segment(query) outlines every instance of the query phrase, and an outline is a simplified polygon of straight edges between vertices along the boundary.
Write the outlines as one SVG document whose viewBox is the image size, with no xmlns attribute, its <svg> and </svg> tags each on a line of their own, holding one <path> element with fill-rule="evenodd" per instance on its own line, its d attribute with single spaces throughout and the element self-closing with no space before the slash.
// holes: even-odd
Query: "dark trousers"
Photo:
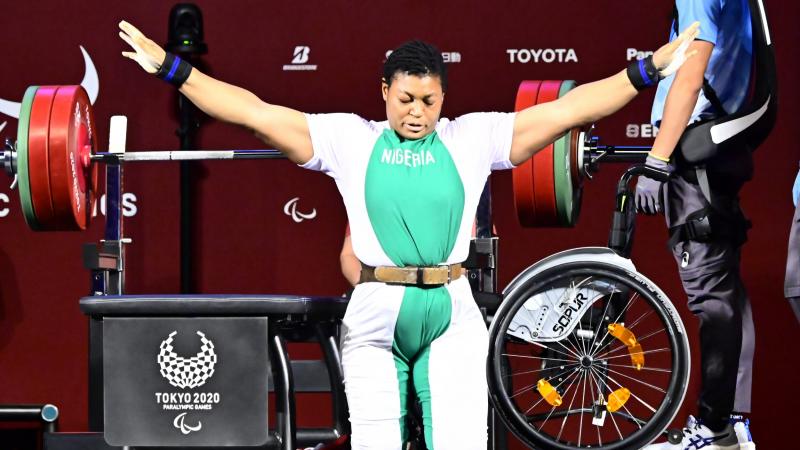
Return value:
<svg viewBox="0 0 800 450">
<path fill-rule="evenodd" d="M 677 263 L 682 284 L 687 296 L 689 309 L 700 320 L 701 388 L 699 403 L 699 417 L 713 430 L 725 426 L 732 411 L 750 412 L 753 352 L 755 340 L 750 302 L 740 275 L 740 247 L 743 240 L 722 234 L 707 241 L 685 240 L 679 241 L 671 249 Z M 664 189 L 666 224 L 671 227 L 685 223 L 688 216 L 708 205 L 699 185 L 680 176 L 669 181 Z M 714 192 L 712 184 L 712 196 L 725 199 L 722 204 L 738 211 L 738 189 Z"/>
</svg>

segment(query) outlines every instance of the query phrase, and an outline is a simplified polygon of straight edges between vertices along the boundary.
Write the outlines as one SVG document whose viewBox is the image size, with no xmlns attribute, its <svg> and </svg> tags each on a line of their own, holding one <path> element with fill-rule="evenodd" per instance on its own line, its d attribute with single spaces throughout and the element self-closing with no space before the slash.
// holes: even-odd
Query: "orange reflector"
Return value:
<svg viewBox="0 0 800 450">
<path fill-rule="evenodd" d="M 540 379 L 537 384 L 537 389 L 540 394 L 545 400 L 548 403 L 552 406 L 559 406 L 563 403 L 562 398 L 555 388 L 545 379 Z"/>
<path fill-rule="evenodd" d="M 637 370 L 641 370 L 645 366 L 644 353 L 633 332 L 624 327 L 622 324 L 613 323 L 608 325 L 608 330 L 610 334 L 622 342 L 628 349 L 631 358 L 632 364 Z"/>
<path fill-rule="evenodd" d="M 641 345 L 637 343 L 635 346 L 629 347 L 629 351 L 633 365 L 637 370 L 641 370 L 644 366 L 645 362 L 644 361 L 644 354 Z"/>
<path fill-rule="evenodd" d="M 637 341 L 634 334 L 629 330 L 620 324 L 613 323 L 608 325 L 608 329 L 611 335 L 618 339 L 625 345 L 629 347 L 636 345 Z"/>
<path fill-rule="evenodd" d="M 620 388 L 610 394 L 608 398 L 607 406 L 607 410 L 611 412 L 616 412 L 623 407 L 630 397 L 631 393 L 627 388 Z"/>
</svg>

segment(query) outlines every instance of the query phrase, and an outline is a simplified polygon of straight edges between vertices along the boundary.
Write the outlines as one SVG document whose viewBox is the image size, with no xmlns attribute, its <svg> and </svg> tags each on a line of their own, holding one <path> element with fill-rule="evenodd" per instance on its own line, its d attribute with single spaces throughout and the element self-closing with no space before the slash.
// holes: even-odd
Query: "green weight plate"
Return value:
<svg viewBox="0 0 800 450">
<path fill-rule="evenodd" d="M 28 168 L 28 135 L 30 116 L 32 105 L 38 86 L 30 86 L 26 91 L 21 103 L 18 127 L 16 148 L 17 154 L 17 170 L 19 195 L 24 218 L 29 228 L 36 231 L 41 230 L 34 211 L 30 188 L 30 180 Z"/>
<path fill-rule="evenodd" d="M 554 165 L 555 195 L 556 201 L 558 222 L 559 226 L 567 227 L 572 226 L 570 219 L 572 208 L 572 197 L 573 189 L 570 174 L 568 147 L 569 133 L 556 140 L 554 144 L 554 152 L 553 161 Z"/>
<path fill-rule="evenodd" d="M 555 195 L 558 225 L 564 227 L 571 227 L 574 225 L 573 208 L 573 184 L 570 157 L 570 145 L 571 129 L 554 142 L 553 156 L 554 172 Z M 574 80 L 566 80 L 561 83 L 558 95 L 559 99 L 576 86 Z"/>
<path fill-rule="evenodd" d="M 533 174 L 534 196 L 536 217 L 535 222 L 537 227 L 551 227 L 559 225 L 556 203 L 556 185 L 554 177 L 554 167 L 553 158 L 554 147 L 553 143 L 549 143 L 535 154 L 531 159 L 533 163 Z M 562 82 L 561 80 L 544 80 L 541 84 L 536 101 L 537 105 L 557 100 Z"/>
</svg>

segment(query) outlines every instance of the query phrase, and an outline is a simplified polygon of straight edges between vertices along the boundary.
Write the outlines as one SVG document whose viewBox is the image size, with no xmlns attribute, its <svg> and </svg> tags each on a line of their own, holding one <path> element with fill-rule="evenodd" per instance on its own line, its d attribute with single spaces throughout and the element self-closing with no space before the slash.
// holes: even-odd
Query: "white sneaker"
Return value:
<svg viewBox="0 0 800 450">
<path fill-rule="evenodd" d="M 678 443 L 665 442 L 656 444 L 651 444 L 643 449 L 646 450 L 739 450 L 740 446 L 733 425 L 729 423 L 724 430 L 718 432 L 714 432 L 706 426 L 697 421 L 693 416 L 689 416 L 686 427 L 682 431 L 682 440 Z"/>
<path fill-rule="evenodd" d="M 739 445 L 739 450 L 756 450 L 756 446 L 752 438 L 749 428 L 749 420 L 741 416 L 736 416 L 732 415 L 730 421 L 733 426 Z"/>
</svg>

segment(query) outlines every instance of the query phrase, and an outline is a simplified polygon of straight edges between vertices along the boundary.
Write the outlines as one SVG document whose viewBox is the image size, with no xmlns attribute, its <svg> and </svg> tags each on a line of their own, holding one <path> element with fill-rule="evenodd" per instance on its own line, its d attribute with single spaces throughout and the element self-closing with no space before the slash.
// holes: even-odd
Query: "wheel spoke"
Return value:
<svg viewBox="0 0 800 450">
<path fill-rule="evenodd" d="M 657 349 L 649 350 L 641 352 L 642 355 L 647 354 L 655 353 L 659 353 L 671 351 L 671 349 L 669 348 L 661 348 Z M 603 358 L 601 360 L 605 360 L 621 358 L 630 358 L 630 355 L 616 355 L 618 356 L 614 356 Z"/>
<path fill-rule="evenodd" d="M 573 358 L 580 359 L 577 355 L 563 352 L 552 347 L 538 342 L 532 341 L 525 341 L 526 343 L 534 345 L 544 349 L 550 350 L 556 353 L 558 353 L 568 357 Z"/>
<path fill-rule="evenodd" d="M 593 369 L 589 371 L 592 375 L 592 379 L 598 388 L 598 391 L 602 393 L 602 388 L 599 382 L 602 381 L 597 373 Z M 609 416 L 610 416 L 621 441 L 625 439 L 624 438 L 614 417 L 614 414 L 608 411 Z"/>
<path fill-rule="evenodd" d="M 583 418 L 584 414 L 582 413 L 581 413 L 579 421 L 580 421 L 579 427 L 578 440 L 578 447 L 580 447 L 581 443 L 582 434 L 583 426 Z M 585 399 L 586 387 L 584 383 L 581 403 L 581 407 L 582 409 L 585 405 Z"/>
<path fill-rule="evenodd" d="M 650 409 L 652 413 L 656 413 L 656 409 L 643 400 L 631 391 L 631 396 L 637 400 L 643 405 L 649 409 Z M 607 374 L 607 378 L 613 382 L 621 388 L 625 387 L 615 380 L 612 376 Z M 623 406 L 630 416 L 635 418 L 635 416 L 628 411 L 627 407 Z"/>
<path fill-rule="evenodd" d="M 602 315 L 601 316 L 593 337 L 590 347 L 590 349 L 594 349 L 594 344 L 595 346 L 597 336 L 600 334 L 600 329 L 603 323 L 614 295 L 617 292 L 613 292 L 608 298 Z M 615 290 L 617 285 L 614 285 Z"/>
<path fill-rule="evenodd" d="M 640 430 L 642 428 L 641 423 L 642 422 L 638 419 L 630 412 L 625 404 L 623 404 L 622 407 L 628 414 L 630 417 L 634 418 L 634 419 L 636 423 Z M 604 385 L 608 388 L 609 392 L 613 392 L 614 391 L 605 381 L 601 379 Z M 613 381 L 614 381 L 611 377 L 606 374 L 607 377 Z M 635 398 L 638 398 L 632 393 L 631 391 L 631 395 Z M 624 387 L 622 386 L 615 382 L 619 387 Z M 592 368 L 592 370 L 597 370 L 593 368 Z M 613 412 L 612 414 L 611 412 L 612 416 L 613 418 Z M 599 378 L 600 374 L 598 374 Z"/>
<path fill-rule="evenodd" d="M 655 310 L 652 309 L 645 313 L 644 313 L 638 318 L 633 322 L 631 324 L 627 329 L 631 330 L 637 326 L 642 320 L 654 313 Z"/>
<path fill-rule="evenodd" d="M 539 432 L 544 427 L 546 423 L 552 415 L 555 410 L 558 406 L 553 405 L 551 409 L 549 414 L 547 416 L 542 422 L 539 428 Z M 575 383 L 575 381 L 579 378 L 577 377 L 571 381 L 569 386 L 565 389 L 564 393 L 564 397 L 567 395 L 570 389 Z M 577 389 L 576 387 L 575 393 L 577 393 Z M 571 404 L 570 407 L 571 409 Z"/>
<path fill-rule="evenodd" d="M 638 297 L 640 293 L 636 292 L 631 297 L 626 305 L 616 318 L 612 323 L 619 323 L 620 318 L 625 314 L 630 307 L 635 301 Z M 603 344 L 606 338 L 610 335 L 610 331 L 606 328 L 604 335 L 601 339 L 597 345 L 597 349 L 593 349 L 592 356 L 593 358 L 599 351 L 599 349 L 603 348 Z"/>
<path fill-rule="evenodd" d="M 565 345 L 560 340 L 558 341 L 554 341 L 555 343 L 560 345 L 560 346 L 574 357 L 579 360 L 581 359 L 581 355 L 578 354 L 578 352 L 572 350 Z M 569 342 L 568 338 L 567 341 Z M 556 351 L 555 349 L 552 350 Z"/>
<path fill-rule="evenodd" d="M 540 403 L 544 400 L 544 397 L 541 397 L 537 402 L 533 404 L 530 408 L 523 413 L 523 415 L 527 416 L 530 411 L 532 410 Z M 565 379 L 554 387 L 554 389 L 556 389 L 562 384 L 570 378 L 574 376 L 576 372 L 574 372 L 571 374 Z"/>
<path fill-rule="evenodd" d="M 555 368 L 553 367 L 543 367 L 543 368 L 525 371 L 511 373 L 506 375 L 506 377 L 510 377 L 519 375 L 528 374 L 539 372 L 545 370 L 550 370 Z M 560 364 L 559 369 L 564 369 L 565 367 L 577 365 L 581 363 L 572 363 L 570 364 L 565 365 L 561 365 Z"/>
<path fill-rule="evenodd" d="M 573 393 L 573 396 L 570 402 L 567 413 L 564 417 L 560 430 L 555 440 L 560 440 L 562 434 L 567 420 L 571 412 L 574 401 L 577 395 L 578 390 L 577 387 Z M 584 390 L 585 388 L 586 378 L 585 373 L 581 373 L 581 378 L 584 385 Z M 541 432 L 541 427 L 540 430 Z"/>
<path fill-rule="evenodd" d="M 606 368 L 607 371 L 614 373 L 631 380 L 634 381 L 658 391 L 662 393 L 666 394 L 666 391 L 663 389 L 635 378 L 634 378 L 623 373 L 615 370 L 614 369 Z"/>
<path fill-rule="evenodd" d="M 672 373 L 672 370 L 668 369 L 661 368 L 647 367 L 643 367 L 639 369 L 631 365 L 617 364 L 608 363 L 605 365 L 612 367 L 616 367 L 627 368 L 635 370 L 643 370 L 660 372 L 667 373 Z"/>
<path fill-rule="evenodd" d="M 502 356 L 522 358 L 525 359 L 548 360 L 553 361 L 575 361 L 575 359 L 550 358 L 546 357 L 541 357 L 529 355 L 524 355 L 507 353 L 503 353 Z"/>
<path fill-rule="evenodd" d="M 627 349 L 625 345 L 620 344 L 620 345 L 600 355 L 595 355 L 594 358 L 597 359 L 602 359 L 606 356 L 615 353 L 620 350 Z M 656 330 L 636 340 L 640 343 L 657 334 L 662 332 L 666 332 L 666 330 L 662 328 L 663 329 Z"/>
<path fill-rule="evenodd" d="M 513 394 L 510 398 L 513 398 L 522 393 L 529 390 L 532 390 L 534 386 L 537 386 L 538 382 L 537 380 L 537 383 L 531 384 L 533 385 L 528 385 L 522 388 Z M 572 371 L 574 372 L 574 369 L 566 369 L 558 374 L 551 377 L 547 380 L 548 382 L 553 379 L 560 377 L 569 372 Z M 562 382 L 562 384 L 564 380 L 562 380 Z M 559 387 L 560 385 L 561 383 L 559 383 Z"/>
</svg>

